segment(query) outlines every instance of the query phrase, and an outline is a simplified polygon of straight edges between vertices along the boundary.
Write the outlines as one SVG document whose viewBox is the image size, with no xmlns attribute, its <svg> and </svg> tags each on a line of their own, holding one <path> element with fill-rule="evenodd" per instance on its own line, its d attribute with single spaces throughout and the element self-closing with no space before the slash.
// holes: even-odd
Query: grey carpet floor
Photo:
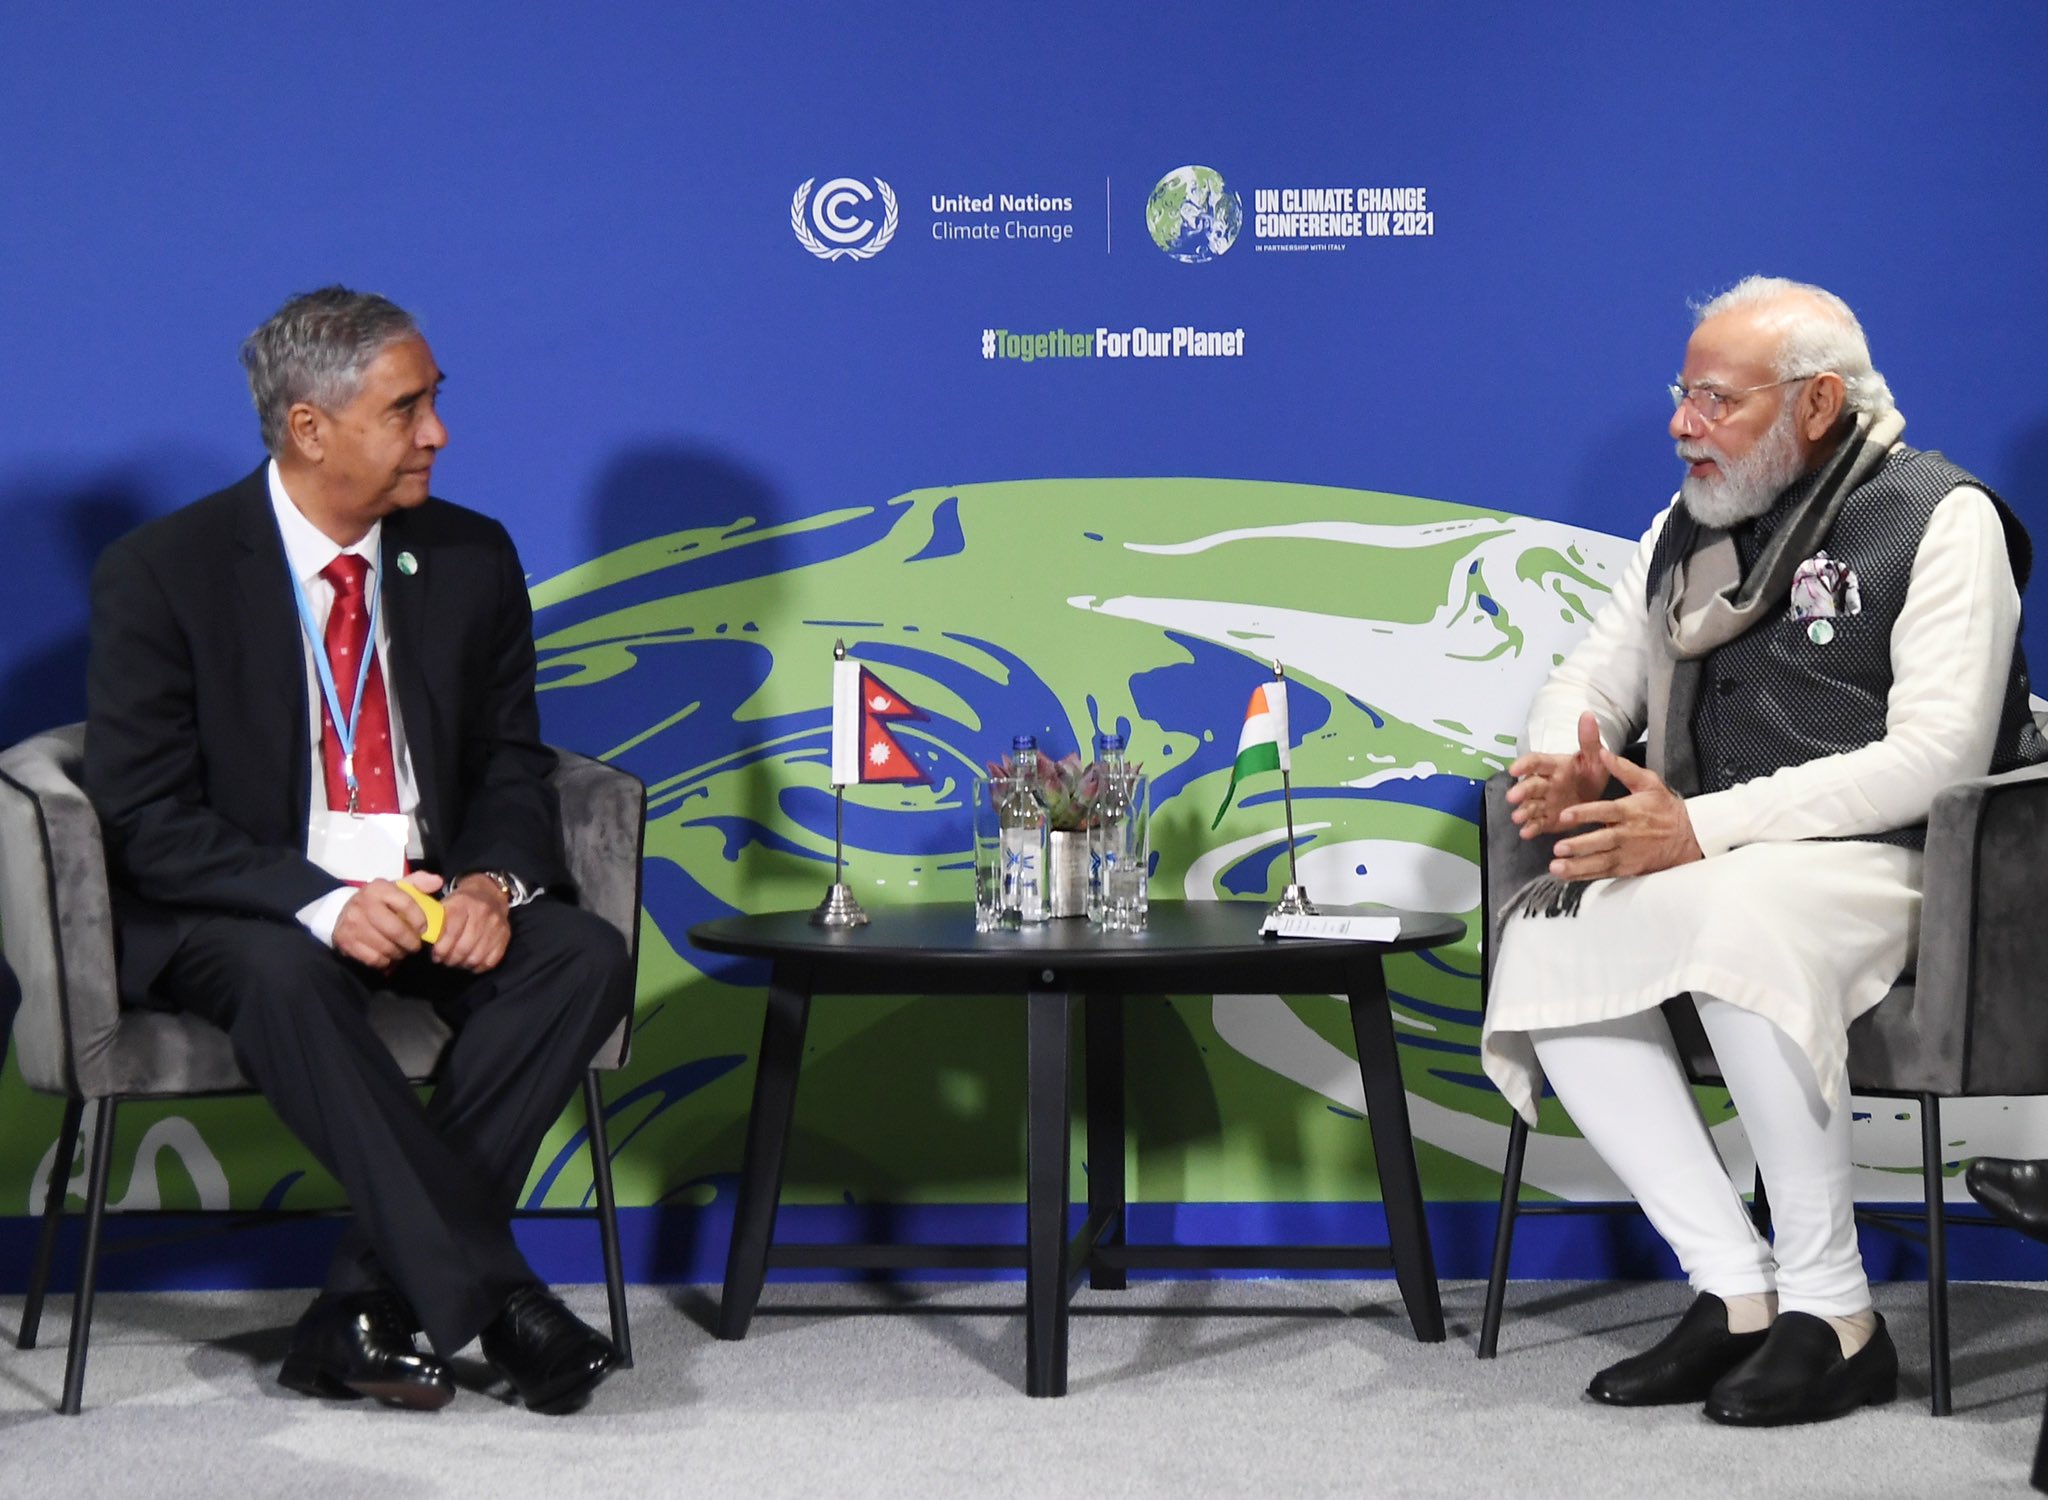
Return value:
<svg viewBox="0 0 2048 1500">
<path fill-rule="evenodd" d="M 550 1420 L 510 1406 L 480 1362 L 458 1361 L 465 1388 L 445 1412 L 422 1415 L 296 1398 L 273 1380 L 300 1293 L 110 1295 L 99 1299 L 83 1417 L 57 1417 L 68 1300 L 54 1302 L 37 1351 L 0 1347 L 0 1497 L 241 1496 L 1224 1496 L 1919 1497 L 2023 1494 L 2048 1378 L 2048 1287 L 1965 1283 L 1954 1288 L 1956 1415 L 1938 1421 L 1927 1414 L 1924 1293 L 1906 1284 L 1878 1289 L 1906 1369 L 1899 1402 L 1816 1428 L 1745 1433 L 1716 1427 L 1691 1409 L 1623 1411 L 1594 1406 L 1579 1394 L 1592 1369 L 1652 1342 L 1687 1301 L 1679 1284 L 1516 1283 L 1497 1361 L 1472 1357 L 1482 1288 L 1447 1283 L 1448 1344 L 1415 1343 L 1391 1281 L 1158 1282 L 1076 1298 L 1068 1397 L 1033 1401 L 1022 1395 L 1023 1332 L 1017 1283 L 914 1286 L 771 1285 L 747 1340 L 722 1344 L 707 1332 L 715 1288 L 635 1288 L 631 1305 L 638 1367 L 613 1378 L 583 1414 Z M 571 1290 L 572 1306 L 601 1322 L 601 1288 Z M 20 1301 L 0 1301 L 0 1331 L 17 1327 Z"/>
</svg>

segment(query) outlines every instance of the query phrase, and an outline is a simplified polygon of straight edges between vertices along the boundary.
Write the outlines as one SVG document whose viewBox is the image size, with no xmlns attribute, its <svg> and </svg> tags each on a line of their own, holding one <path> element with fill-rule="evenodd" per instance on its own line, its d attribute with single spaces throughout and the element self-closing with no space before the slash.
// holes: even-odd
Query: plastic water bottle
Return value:
<svg viewBox="0 0 2048 1500">
<path fill-rule="evenodd" d="M 1148 924 L 1150 856 L 1149 841 L 1149 783 L 1141 773 L 1129 772 L 1125 782 L 1128 804 L 1124 820 L 1111 904 L 1117 931 L 1144 932 Z"/>
<path fill-rule="evenodd" d="M 1038 790 L 1038 754 L 1034 735 L 1018 735 L 1013 741 L 1014 773 L 999 812 L 1004 864 L 1004 914 L 1006 923 L 1037 924 L 1049 919 L 1044 887 L 1048 833 L 1045 809 Z"/>
<path fill-rule="evenodd" d="M 1128 786 L 1123 757 L 1124 743 L 1120 735 L 1106 734 L 1098 737 L 1098 789 L 1090 817 L 1088 833 L 1089 850 L 1088 915 L 1091 924 L 1110 930 L 1118 930 L 1115 873 L 1123 841 L 1123 823 L 1129 809 Z"/>
</svg>

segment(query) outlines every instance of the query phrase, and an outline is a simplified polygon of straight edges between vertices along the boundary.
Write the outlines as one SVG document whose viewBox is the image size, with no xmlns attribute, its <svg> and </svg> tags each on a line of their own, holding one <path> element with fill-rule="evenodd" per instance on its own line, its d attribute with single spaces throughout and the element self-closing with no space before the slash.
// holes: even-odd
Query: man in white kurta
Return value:
<svg viewBox="0 0 2048 1500">
<path fill-rule="evenodd" d="M 2003 759 L 2039 757 L 2038 735 L 2019 745 L 2011 702 L 2024 702 L 2024 668 L 2015 655 L 2020 606 L 2003 505 L 1974 483 L 1921 493 L 1924 531 L 1869 547 L 1872 508 L 1843 508 L 1906 455 L 1959 471 L 1897 442 L 1902 423 L 1849 308 L 1818 288 L 1754 277 L 1702 308 L 1677 385 L 1671 431 L 1688 471 L 1679 497 L 1655 519 L 1590 632 L 1537 694 L 1510 798 L 1523 838 L 1556 838 L 1549 876 L 1500 927 L 1482 1046 L 1486 1072 L 1531 1123 L 1543 1078 L 1677 1254 L 1697 1296 L 1685 1318 L 1652 1350 L 1597 1373 L 1588 1394 L 1613 1405 L 1703 1403 L 1708 1416 L 1741 1426 L 1833 1418 L 1894 1395 L 1897 1355 L 1872 1305 L 1854 1234 L 1846 1060 L 1848 1023 L 1883 997 L 1915 953 L 1922 862 L 1916 832 L 1938 791 Z M 1659 1004 L 1690 992 L 1772 1195 L 1776 1245 L 1757 1234 L 1700 1118 Z M 1861 731 L 1790 664 L 1815 660 L 1824 676 L 1859 652 L 1877 683 Z M 1737 693 L 1760 695 L 1747 721 L 1758 746 L 1698 743 L 1702 725 Z M 1882 579 L 1889 554 L 1891 598 L 1812 540 L 1852 537 L 1862 527 L 1864 569 Z M 1692 670 L 1700 705 L 1672 708 L 1673 659 Z M 1778 548 L 1777 573 L 1758 527 L 1809 528 Z M 1617 756 L 1648 728 L 1651 769 Z M 1658 766 L 1681 766 L 1699 789 L 1681 797 Z M 1888 640 L 1854 632 L 1892 615 Z"/>
</svg>

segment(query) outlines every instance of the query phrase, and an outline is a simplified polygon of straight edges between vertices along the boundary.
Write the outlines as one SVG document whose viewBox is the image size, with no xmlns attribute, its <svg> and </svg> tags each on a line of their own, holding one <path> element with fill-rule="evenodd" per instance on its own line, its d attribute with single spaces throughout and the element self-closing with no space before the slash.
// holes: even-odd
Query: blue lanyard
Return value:
<svg viewBox="0 0 2048 1500">
<path fill-rule="evenodd" d="M 337 689 L 323 640 L 317 631 L 306 591 L 295 570 L 289 568 L 303 631 L 310 647 L 318 682 L 342 753 L 344 777 L 348 798 L 348 812 L 355 815 L 358 798 L 358 781 L 355 773 L 353 753 L 369 668 L 376 655 L 381 571 L 373 566 L 368 597 L 369 628 L 358 668 L 358 676 L 346 724 L 340 709 Z"/>
</svg>

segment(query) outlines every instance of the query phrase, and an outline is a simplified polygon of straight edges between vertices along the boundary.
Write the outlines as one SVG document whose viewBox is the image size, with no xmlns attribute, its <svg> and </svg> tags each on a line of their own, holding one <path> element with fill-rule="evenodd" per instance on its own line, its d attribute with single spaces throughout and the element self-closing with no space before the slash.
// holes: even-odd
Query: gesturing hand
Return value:
<svg viewBox="0 0 2048 1500">
<path fill-rule="evenodd" d="M 1560 826 L 1586 829 L 1556 843 L 1548 872 L 1569 881 L 1646 874 L 1703 858 L 1683 800 L 1654 772 L 1604 750 L 1604 773 L 1621 781 L 1628 794 L 1618 799 L 1588 801 L 1562 810 Z"/>
<path fill-rule="evenodd" d="M 1566 815 L 1567 810 L 1601 797 L 1610 777 L 1597 719 L 1591 712 L 1583 712 L 1578 722 L 1579 748 L 1575 754 L 1525 754 L 1512 763 L 1508 771 L 1518 779 L 1505 796 L 1512 809 L 1511 817 L 1524 840 L 1577 827 Z"/>
</svg>

